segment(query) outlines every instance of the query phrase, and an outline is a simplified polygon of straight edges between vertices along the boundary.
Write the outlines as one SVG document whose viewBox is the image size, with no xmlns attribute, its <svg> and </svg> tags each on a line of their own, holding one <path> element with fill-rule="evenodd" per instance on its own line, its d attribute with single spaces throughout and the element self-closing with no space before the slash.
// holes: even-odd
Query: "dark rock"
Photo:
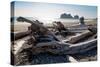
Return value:
<svg viewBox="0 0 100 67">
<path fill-rule="evenodd" d="M 75 14 L 74 19 L 79 19 L 79 17 L 80 16 L 76 15 Z"/>
<path fill-rule="evenodd" d="M 84 18 L 85 17 L 80 17 L 80 21 L 81 25 L 85 25 Z"/>
<path fill-rule="evenodd" d="M 61 14 L 60 18 L 73 18 L 71 14 L 68 14 L 65 13 Z"/>
</svg>

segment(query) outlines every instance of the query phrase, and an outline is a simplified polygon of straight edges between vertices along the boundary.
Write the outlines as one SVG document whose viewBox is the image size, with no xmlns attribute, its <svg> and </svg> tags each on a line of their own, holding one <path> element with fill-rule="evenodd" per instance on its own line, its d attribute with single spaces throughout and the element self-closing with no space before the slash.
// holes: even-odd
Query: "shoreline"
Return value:
<svg viewBox="0 0 100 67">
<path fill-rule="evenodd" d="M 28 28 L 31 24 L 24 22 L 16 22 L 18 23 L 11 24 L 11 32 L 16 32 L 17 31 L 21 32 L 29 30 L 28 29 Z M 77 23 L 72 22 L 74 23 L 70 22 L 69 23 L 67 22 L 62 22 L 63 25 L 68 28 L 77 27 L 81 26 L 80 25 L 77 21 Z M 95 20 L 91 21 L 85 22 L 86 25 L 90 25 L 97 26 L 97 22 L 98 21 Z M 45 27 L 49 28 L 53 28 L 53 24 L 51 23 L 47 24 L 46 25 L 44 24 Z M 14 30 L 13 31 L 13 29 L 14 29 Z"/>
</svg>

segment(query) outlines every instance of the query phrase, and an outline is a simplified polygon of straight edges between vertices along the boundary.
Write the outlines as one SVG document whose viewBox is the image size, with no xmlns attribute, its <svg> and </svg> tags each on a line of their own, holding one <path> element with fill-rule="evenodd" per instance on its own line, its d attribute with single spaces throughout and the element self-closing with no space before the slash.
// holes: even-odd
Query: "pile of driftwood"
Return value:
<svg viewBox="0 0 100 67">
<path fill-rule="evenodd" d="M 21 53 L 26 52 L 27 52 L 26 55 L 28 55 L 28 61 L 33 61 L 29 59 L 33 59 L 32 58 L 32 55 L 37 55 L 41 53 L 48 53 L 56 55 L 65 55 L 76 54 L 85 52 L 90 50 L 96 47 L 97 47 L 97 31 L 96 31 L 97 29 L 93 27 L 89 27 L 88 30 L 78 35 L 72 37 L 68 39 L 63 42 L 59 40 L 53 32 L 49 30 L 38 21 L 36 20 L 37 21 L 32 21 L 27 19 L 23 17 L 20 17 L 16 20 L 20 21 L 24 21 L 32 24 L 31 25 L 29 28 L 29 31 L 27 32 L 23 32 L 19 34 L 15 34 L 14 39 L 15 40 L 16 40 L 24 36 L 30 35 L 29 36 L 30 38 L 25 41 L 25 42 L 16 55 L 15 55 L 17 59 L 15 63 L 20 64 L 21 60 L 20 61 L 21 57 L 18 61 L 18 59 Z M 26 47 L 29 46 L 31 47 Z M 13 42 L 13 39 L 12 40 Z M 31 58 L 30 57 L 31 55 Z"/>
</svg>

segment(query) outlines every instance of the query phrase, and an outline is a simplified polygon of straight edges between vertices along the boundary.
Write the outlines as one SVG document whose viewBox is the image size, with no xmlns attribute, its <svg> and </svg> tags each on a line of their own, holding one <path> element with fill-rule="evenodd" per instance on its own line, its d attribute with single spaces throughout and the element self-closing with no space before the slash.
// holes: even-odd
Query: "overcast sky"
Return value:
<svg viewBox="0 0 100 67">
<path fill-rule="evenodd" d="M 97 16 L 97 7 L 95 6 L 90 6 L 76 5 L 64 4 L 60 4 L 48 3 L 44 3 L 30 2 L 15 2 L 15 16 L 19 16 L 30 17 L 35 17 L 41 19 L 50 19 L 59 18 L 62 13 L 65 13 L 69 14 L 69 12 L 72 16 L 77 15 L 81 16 L 79 17 L 84 16 L 86 18 L 96 18 Z"/>
</svg>

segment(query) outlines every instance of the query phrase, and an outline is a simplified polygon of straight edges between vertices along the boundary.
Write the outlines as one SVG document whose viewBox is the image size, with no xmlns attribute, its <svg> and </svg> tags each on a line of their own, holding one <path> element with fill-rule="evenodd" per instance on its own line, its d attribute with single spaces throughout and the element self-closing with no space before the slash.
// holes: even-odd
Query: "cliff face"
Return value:
<svg viewBox="0 0 100 67">
<path fill-rule="evenodd" d="M 60 18 L 66 18 L 75 19 L 79 19 L 79 17 L 80 16 L 76 15 L 74 17 L 70 14 L 69 14 L 64 13 L 60 15 Z"/>
</svg>

